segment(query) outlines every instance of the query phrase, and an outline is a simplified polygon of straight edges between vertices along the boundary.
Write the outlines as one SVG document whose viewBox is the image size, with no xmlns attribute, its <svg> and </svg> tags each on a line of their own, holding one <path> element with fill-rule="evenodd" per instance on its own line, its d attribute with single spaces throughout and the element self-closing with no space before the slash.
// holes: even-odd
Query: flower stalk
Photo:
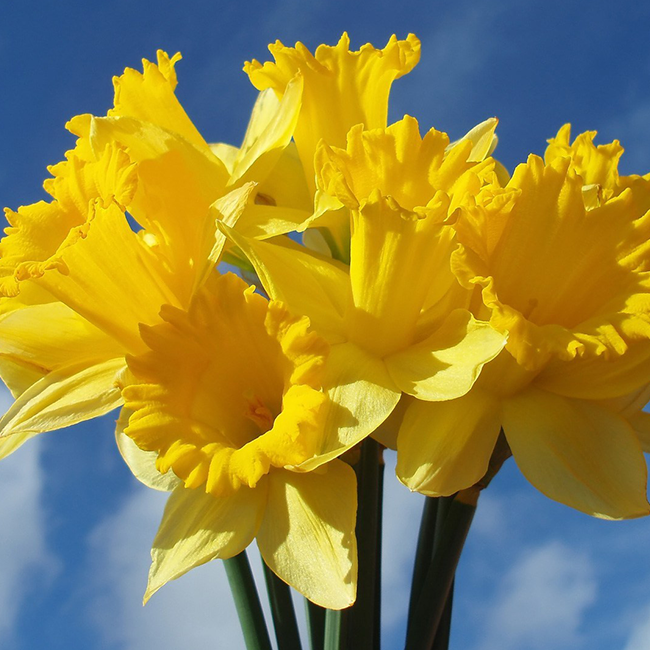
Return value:
<svg viewBox="0 0 650 650">
<path fill-rule="evenodd" d="M 264 573 L 277 643 L 280 650 L 302 650 L 295 612 L 291 596 L 290 587 L 270 570 L 267 565 L 263 562 Z"/>
<path fill-rule="evenodd" d="M 443 616 L 454 579 L 456 570 L 465 541 L 475 513 L 480 489 L 472 487 L 457 494 L 451 503 L 443 525 L 438 546 L 426 576 L 407 636 L 406 650 L 430 650 L 435 640 L 439 625 Z"/>
<path fill-rule="evenodd" d="M 223 561 L 241 626 L 247 650 L 271 650 L 272 648 L 259 598 L 246 552 L 245 550 L 232 558 Z"/>
<path fill-rule="evenodd" d="M 348 630 L 350 647 L 356 650 L 378 650 L 380 643 L 379 635 L 380 622 L 381 552 L 381 524 L 383 473 L 382 446 L 369 437 L 362 443 L 360 460 L 357 466 L 358 494 L 358 511 L 356 531 L 358 543 L 359 561 L 359 572 L 357 601 L 350 610 L 350 625 Z"/>
</svg>

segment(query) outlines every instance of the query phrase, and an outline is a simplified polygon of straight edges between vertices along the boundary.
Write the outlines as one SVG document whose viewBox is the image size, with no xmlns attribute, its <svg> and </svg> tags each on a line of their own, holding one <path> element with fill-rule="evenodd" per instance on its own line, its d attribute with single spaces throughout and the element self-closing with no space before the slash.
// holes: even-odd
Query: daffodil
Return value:
<svg viewBox="0 0 650 650">
<path fill-rule="evenodd" d="M 549 146 L 546 164 L 536 155 L 517 168 L 505 189 L 486 186 L 476 197 L 476 206 L 466 208 L 455 226 L 462 246 L 452 255 L 452 267 L 465 288 L 475 288 L 473 311 L 509 337 L 505 351 L 485 369 L 472 391 L 460 399 L 438 404 L 419 402 L 407 412 L 398 435 L 398 476 L 411 488 L 430 495 L 447 495 L 476 483 L 483 475 L 501 428 L 522 473 L 545 495 L 590 514 L 606 518 L 625 518 L 646 515 L 650 510 L 646 496 L 646 467 L 640 442 L 633 428 L 650 372 L 650 281 L 648 255 L 650 228 L 650 182 L 640 177 L 619 177 L 616 166 L 621 150 L 617 143 L 595 148 L 592 134 L 581 135 L 571 145 L 567 126 Z"/>
<path fill-rule="evenodd" d="M 449 267 L 449 257 L 455 245 L 454 230 L 447 224 L 458 205 L 469 195 L 477 194 L 491 169 L 491 160 L 475 162 L 476 144 L 465 139 L 450 149 L 447 136 L 432 129 L 421 139 L 416 120 L 407 118 L 387 128 L 365 131 L 360 124 L 349 132 L 347 150 L 322 145 L 316 155 L 319 188 L 345 205 L 352 215 L 350 268 L 294 246 L 279 246 L 246 238 L 231 230 L 229 234 L 251 260 L 271 298 L 285 302 L 293 312 L 308 315 L 314 328 L 332 344 L 324 386 L 330 398 L 327 409 L 333 435 L 325 443 L 334 455 L 375 430 L 393 410 L 403 393 L 427 400 L 448 400 L 467 394 L 484 365 L 500 352 L 506 340 L 489 325 L 474 318 L 466 308 L 472 292 L 460 286 Z M 349 409 L 360 418 L 350 418 Z"/>
<path fill-rule="evenodd" d="M 281 303 L 264 299 L 236 275 L 213 276 L 197 296 L 187 312 L 167 305 L 162 311 L 163 324 L 141 329 L 150 351 L 128 359 L 134 382 L 124 388 L 125 410 L 131 414 L 124 433 L 138 445 L 126 454 L 135 474 L 151 486 L 173 489 L 151 552 L 153 561 L 145 601 L 165 583 L 214 558 L 229 558 L 241 552 L 256 538 L 264 561 L 278 576 L 319 605 L 338 610 L 354 603 L 356 587 L 356 549 L 354 531 L 356 511 L 356 482 L 352 468 L 337 459 L 326 464 L 322 452 L 327 396 L 320 390 L 328 352 L 327 343 L 310 330 L 308 318 L 292 316 Z M 166 485 L 160 475 L 170 475 Z"/>
<path fill-rule="evenodd" d="M 349 215 L 346 208 L 333 197 L 321 194 L 316 186 L 314 159 L 319 142 L 323 140 L 332 146 L 343 147 L 350 128 L 358 124 L 364 125 L 366 129 L 386 128 L 389 94 L 393 81 L 411 71 L 420 59 L 420 42 L 412 33 L 404 40 L 399 40 L 393 35 L 382 50 L 366 43 L 357 51 L 350 51 L 350 38 L 344 33 L 336 46 L 320 45 L 313 55 L 300 41 L 293 47 L 284 46 L 279 40 L 268 47 L 275 62 L 248 61 L 244 68 L 254 86 L 262 91 L 270 91 L 283 101 L 298 81 L 302 86 L 302 96 L 293 137 L 304 172 L 304 178 L 310 195 L 315 202 L 314 216 L 301 227 L 319 227 L 328 240 L 319 246 L 315 231 L 305 234 L 305 241 L 323 250 L 331 250 L 337 258 L 347 261 L 349 257 Z"/>
<path fill-rule="evenodd" d="M 54 177 L 44 184 L 54 200 L 6 211 L 11 225 L 0 245 L 0 290 L 3 294 L 0 321 L 0 373 L 17 400 L 0 421 L 0 455 L 7 455 L 34 434 L 63 427 L 106 413 L 122 402 L 117 382 L 126 365 L 124 355 L 144 350 L 138 326 L 158 322 L 161 305 L 186 306 L 219 260 L 225 240 L 215 227 L 218 217 L 233 225 L 254 197 L 254 184 L 246 183 L 228 191 L 229 173 L 197 132 L 175 97 L 174 59 L 159 52 L 159 66 L 146 62 L 144 74 L 129 69 L 116 82 L 115 107 L 107 118 L 78 117 L 69 125 L 80 137 L 74 150 L 67 153 L 67 160 L 50 168 Z M 137 221 L 137 229 L 130 227 L 130 217 Z"/>
</svg>

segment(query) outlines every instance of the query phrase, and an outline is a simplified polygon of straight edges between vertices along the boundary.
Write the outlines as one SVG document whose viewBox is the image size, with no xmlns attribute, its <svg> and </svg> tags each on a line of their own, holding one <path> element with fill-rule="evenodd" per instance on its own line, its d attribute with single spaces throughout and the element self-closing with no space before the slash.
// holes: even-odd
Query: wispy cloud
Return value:
<svg viewBox="0 0 650 650">
<path fill-rule="evenodd" d="M 581 628 L 587 608 L 596 601 L 597 587 L 594 568 L 588 556 L 577 552 L 559 541 L 553 541 L 532 549 L 522 555 L 506 574 L 497 590 L 495 602 L 488 614 L 486 627 L 479 650 L 518 650 L 523 647 L 531 650 L 546 648 L 577 648 L 582 642 Z"/>
<path fill-rule="evenodd" d="M 100 647 L 134 650 L 151 647 L 160 650 L 174 650 L 185 647 L 216 647 L 234 649 L 244 647 L 236 613 L 223 568 L 221 562 L 212 562 L 193 570 L 178 580 L 167 585 L 153 597 L 146 607 L 142 607 L 142 598 L 146 584 L 151 543 L 159 524 L 167 495 L 137 486 L 119 511 L 105 519 L 92 533 L 89 540 L 88 575 L 93 576 L 87 588 L 88 616 L 97 628 L 103 643 Z"/>
<path fill-rule="evenodd" d="M 399 627 L 404 625 L 407 613 L 413 564 L 423 500 L 421 495 L 412 493 L 396 480 L 395 473 L 396 455 L 392 452 L 386 452 L 384 511 L 382 578 L 382 621 L 383 633 L 390 638 L 400 633 Z"/>
<path fill-rule="evenodd" d="M 650 646 L 650 605 L 649 605 L 643 609 L 637 620 L 632 626 L 629 638 L 623 650 L 647 650 Z"/>
<path fill-rule="evenodd" d="M 47 549 L 45 535 L 45 516 L 41 498 L 42 492 L 42 472 L 39 462 L 40 440 L 32 440 L 2 462 L 0 473 L 0 518 L 0 595 L 0 645 L 4 648 L 11 647 L 15 640 L 15 628 L 21 607 L 29 595 L 42 588 L 54 577 L 57 567 L 57 562 Z M 4 412 L 12 401 L 5 388 L 0 388 L 0 411 Z"/>
</svg>

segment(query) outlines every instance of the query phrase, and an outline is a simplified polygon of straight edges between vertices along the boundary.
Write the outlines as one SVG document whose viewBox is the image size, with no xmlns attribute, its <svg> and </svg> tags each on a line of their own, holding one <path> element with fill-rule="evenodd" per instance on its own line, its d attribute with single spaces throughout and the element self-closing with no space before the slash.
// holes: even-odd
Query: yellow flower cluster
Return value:
<svg viewBox="0 0 650 650">
<path fill-rule="evenodd" d="M 10 226 L 0 244 L 0 373 L 16 400 L 0 422 L 0 457 L 7 456 L 32 436 L 96 417 L 122 406 L 115 437 L 123 457 L 142 483 L 171 493 L 154 545 L 147 598 L 168 581 L 213 558 L 232 558 L 256 539 L 265 563 L 284 580 L 321 606 L 339 610 L 354 602 L 356 590 L 356 478 L 341 456 L 369 435 L 397 451 L 397 477 L 411 489 L 431 496 L 450 495 L 481 482 L 497 444 L 507 444 L 523 474 L 546 495 L 591 515 L 616 519 L 647 515 L 645 450 L 650 450 L 650 425 L 644 411 L 650 384 L 650 177 L 618 175 L 619 143 L 596 147 L 593 132 L 572 139 L 567 125 L 550 141 L 544 160 L 533 155 L 510 175 L 493 157 L 497 119 L 488 119 L 454 142 L 435 128 L 423 134 L 412 116 L 387 125 L 388 101 L 392 81 L 413 70 L 421 48 L 414 36 L 352 51 L 346 34 L 336 46 L 270 45 L 274 61 L 247 63 L 244 68 L 259 93 L 242 146 L 206 143 L 175 96 L 177 55 L 158 52 L 158 61 L 116 77 L 114 107 L 103 117 L 80 115 L 66 125 L 78 140 L 44 185 L 53 200 L 6 211 Z M 222 260 L 238 265 L 257 287 L 216 269 Z"/>
</svg>

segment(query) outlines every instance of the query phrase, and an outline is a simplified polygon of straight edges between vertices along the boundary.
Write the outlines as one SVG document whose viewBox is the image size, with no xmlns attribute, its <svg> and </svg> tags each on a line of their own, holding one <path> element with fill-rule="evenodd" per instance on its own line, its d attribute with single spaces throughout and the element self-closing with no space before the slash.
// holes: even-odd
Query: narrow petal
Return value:
<svg viewBox="0 0 650 650">
<path fill-rule="evenodd" d="M 5 367 L 13 379 L 6 382 L 14 395 L 22 393 L 33 381 L 29 382 L 27 376 L 37 379 L 51 371 L 87 360 L 118 357 L 124 352 L 122 347 L 114 340 L 62 303 L 58 302 L 23 306 L 0 316 L 0 375 L 5 376 Z M 17 375 L 10 370 L 11 365 L 16 368 Z M 18 372 L 22 368 L 26 373 Z"/>
<path fill-rule="evenodd" d="M 122 400 L 120 391 L 116 384 L 116 374 L 126 366 L 124 358 L 100 360 L 94 364 L 88 363 L 64 367 L 48 374 L 36 382 L 19 397 L 0 420 L 0 458 L 7 456 L 20 446 L 28 439 L 37 434 L 66 427 L 107 413 L 121 404 Z"/>
<path fill-rule="evenodd" d="M 298 120 L 303 86 L 302 76 L 298 75 L 287 85 L 284 95 L 279 101 L 272 89 L 268 89 L 261 92 L 254 106 L 245 137 L 235 162 L 231 176 L 230 183 L 264 180 L 280 157 L 284 149 L 290 142 Z"/>
<path fill-rule="evenodd" d="M 331 346 L 322 386 L 330 399 L 321 407 L 324 420 L 325 435 L 321 453 L 315 458 L 301 465 L 301 469 L 312 469 L 337 456 L 362 440 L 387 419 L 399 401 L 401 393 L 392 380 L 383 362 L 352 343 L 344 343 Z"/>
<path fill-rule="evenodd" d="M 487 393 L 475 389 L 459 399 L 438 403 L 410 400 L 397 439 L 398 454 L 396 472 L 399 479 L 410 489 L 429 496 L 448 496 L 477 483 L 486 473 L 489 461 L 501 428 L 499 402 Z"/>
<path fill-rule="evenodd" d="M 307 315 L 316 331 L 327 338 L 330 333 L 340 338 L 343 334 L 343 316 L 350 300 L 349 277 L 342 267 L 333 262 L 312 254 L 302 247 L 294 246 L 280 246 L 243 237 L 234 230 L 223 228 L 229 237 L 242 249 L 254 266 L 266 290 L 271 298 L 285 303 L 293 313 Z"/>
<path fill-rule="evenodd" d="M 532 388 L 503 402 L 503 427 L 517 464 L 528 480 L 548 497 L 595 516 L 607 519 L 623 519 L 647 515 L 650 511 L 646 495 L 647 469 L 640 445 L 632 428 L 620 417 L 596 403 L 568 399 Z"/>
<path fill-rule="evenodd" d="M 267 239 L 274 236 L 285 234 L 297 230 L 309 217 L 311 213 L 304 210 L 268 205 L 253 204 L 247 208 L 237 226 L 237 230 L 244 236 L 257 239 Z"/>
<path fill-rule="evenodd" d="M 144 598 L 144 603 L 166 583 L 183 575 L 193 568 L 216 558 L 226 559 L 238 554 L 250 544 L 258 531 L 266 503 L 267 491 L 263 481 L 254 489 L 242 488 L 230 496 L 217 498 L 200 490 L 187 489 L 181 486 L 172 493 L 167 503 L 161 524 L 154 540 L 151 553 L 152 557 L 148 586 Z"/>
<path fill-rule="evenodd" d="M 428 338 L 421 342 L 387 358 L 386 365 L 392 378 L 402 391 L 423 400 L 434 401 L 454 399 L 466 394 L 477 379 L 484 364 L 495 358 L 502 350 L 506 342 L 506 337 L 497 332 L 487 323 L 475 320 L 469 312 L 460 309 L 452 312 L 440 328 Z"/>
<path fill-rule="evenodd" d="M 498 118 L 489 118 L 474 127 L 458 140 L 449 144 L 448 151 L 461 142 L 468 140 L 472 143 L 472 148 L 468 160 L 474 162 L 481 162 L 492 153 L 496 146 L 497 142 L 497 138 L 495 132 L 498 122 Z"/>
<path fill-rule="evenodd" d="M 227 236 L 217 227 L 217 219 L 231 228 L 239 223 L 244 212 L 251 208 L 255 187 L 255 183 L 248 183 L 243 186 L 229 192 L 215 201 L 210 207 L 208 212 L 209 216 L 205 223 L 206 231 L 203 238 L 206 244 L 212 243 L 212 248 L 208 254 L 198 261 L 192 296 L 196 293 L 219 263 L 227 242 Z"/>
<path fill-rule="evenodd" d="M 352 605 L 356 597 L 357 567 L 357 554 L 355 533 L 356 509 L 356 477 L 351 467 L 340 461 L 334 461 L 320 471 L 305 474 L 285 471 L 272 473 L 269 477 L 269 491 L 268 506 L 257 536 L 258 545 L 264 561 L 274 573 L 313 602 L 329 609 L 339 610 Z"/>
</svg>

